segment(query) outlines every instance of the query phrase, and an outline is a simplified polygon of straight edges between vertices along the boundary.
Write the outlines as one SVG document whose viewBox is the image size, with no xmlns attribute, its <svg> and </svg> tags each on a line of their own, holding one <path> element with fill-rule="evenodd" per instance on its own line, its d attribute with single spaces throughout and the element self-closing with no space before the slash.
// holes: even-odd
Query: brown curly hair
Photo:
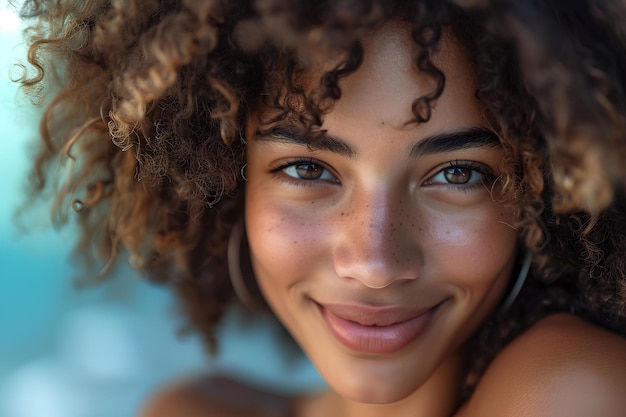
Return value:
<svg viewBox="0 0 626 417">
<path fill-rule="evenodd" d="M 626 55 L 626 7 L 615 2 L 576 0 L 569 2 L 464 1 L 302 0 L 31 0 L 24 5 L 21 15 L 34 20 L 26 33 L 31 43 L 27 58 L 34 71 L 26 69 L 20 83 L 36 99 L 50 96 L 41 124 L 41 141 L 32 175 L 34 194 L 52 195 L 55 222 L 64 223 L 72 206 L 82 229 L 77 249 L 88 265 L 104 266 L 98 277 L 106 275 L 121 254 L 153 281 L 169 283 L 177 290 L 190 323 L 212 344 L 214 330 L 227 305 L 234 301 L 225 261 L 228 236 L 243 207 L 241 170 L 245 160 L 246 121 L 261 106 L 274 110 L 263 126 L 288 117 L 300 123 L 314 141 L 320 137 L 323 117 L 341 95 L 339 81 L 360 67 L 363 36 L 391 18 L 411 24 L 413 40 L 421 47 L 414 59 L 416 69 L 434 78 L 436 89 L 413 102 L 413 123 L 424 123 L 445 86 L 445 75 L 430 61 L 448 27 L 470 53 L 478 72 L 477 96 L 485 105 L 492 127 L 499 134 L 505 154 L 504 190 L 519 218 L 518 227 L 526 247 L 534 252 L 532 277 L 515 304 L 504 314 L 496 313 L 469 343 L 468 387 L 472 387 L 492 357 L 514 336 L 551 311 L 570 311 L 618 333 L 626 334 L 626 194 L 624 187 L 626 156 Z M 312 64 L 328 58 L 336 65 L 326 73 L 310 76 Z"/>
</svg>

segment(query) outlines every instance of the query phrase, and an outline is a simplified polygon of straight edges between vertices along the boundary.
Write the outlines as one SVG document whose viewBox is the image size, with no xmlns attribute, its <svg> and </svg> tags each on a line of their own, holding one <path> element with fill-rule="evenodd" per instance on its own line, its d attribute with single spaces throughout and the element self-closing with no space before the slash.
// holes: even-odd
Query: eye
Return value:
<svg viewBox="0 0 626 417">
<path fill-rule="evenodd" d="M 309 181 L 323 181 L 338 182 L 338 179 L 325 167 L 321 164 L 313 161 L 294 161 L 280 167 L 275 171 L 281 171 L 288 176 L 298 180 Z"/>
<path fill-rule="evenodd" d="M 480 164 L 473 162 L 454 162 L 440 170 L 426 182 L 426 185 L 436 185 L 441 184 L 463 186 L 469 186 L 477 184 L 482 184 L 486 183 L 491 174 L 490 173 L 490 169 L 482 164 Z"/>
<path fill-rule="evenodd" d="M 447 168 L 441 171 L 441 173 L 447 182 L 453 184 L 466 184 L 472 179 L 472 175 L 477 173 L 470 168 L 464 167 L 458 167 L 453 167 Z"/>
</svg>

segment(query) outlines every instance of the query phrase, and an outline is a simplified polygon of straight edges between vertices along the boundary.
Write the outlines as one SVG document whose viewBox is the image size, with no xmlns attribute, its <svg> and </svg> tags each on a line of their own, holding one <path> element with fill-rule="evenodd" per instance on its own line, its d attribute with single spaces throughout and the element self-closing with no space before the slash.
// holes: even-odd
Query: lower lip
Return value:
<svg viewBox="0 0 626 417">
<path fill-rule="evenodd" d="M 321 313 L 334 336 L 345 346 L 350 349 L 357 352 L 369 354 L 391 354 L 401 350 L 419 337 L 423 332 L 433 316 L 436 308 L 431 309 L 421 315 L 406 321 L 387 326 L 367 326 L 351 321 L 343 319 L 337 316 L 320 306 Z"/>
</svg>

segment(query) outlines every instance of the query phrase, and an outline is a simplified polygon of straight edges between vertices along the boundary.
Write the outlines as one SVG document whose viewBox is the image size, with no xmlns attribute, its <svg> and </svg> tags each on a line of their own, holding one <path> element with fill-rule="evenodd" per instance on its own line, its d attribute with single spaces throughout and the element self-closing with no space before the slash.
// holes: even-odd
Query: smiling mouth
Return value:
<svg viewBox="0 0 626 417">
<path fill-rule="evenodd" d="M 379 309 L 354 306 L 332 305 L 317 305 L 325 322 L 336 339 L 349 349 L 357 352 L 369 354 L 390 354 L 398 351 L 409 345 L 423 333 L 430 322 L 440 304 L 431 308 L 419 311 L 395 308 Z"/>
</svg>

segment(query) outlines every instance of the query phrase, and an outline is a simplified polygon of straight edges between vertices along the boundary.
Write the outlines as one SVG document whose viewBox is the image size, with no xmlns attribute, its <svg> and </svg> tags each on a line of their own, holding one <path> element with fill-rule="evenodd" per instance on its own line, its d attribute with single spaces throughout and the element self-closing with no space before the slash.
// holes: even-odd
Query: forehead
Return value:
<svg viewBox="0 0 626 417">
<path fill-rule="evenodd" d="M 417 64 L 422 60 L 421 51 L 412 38 L 409 27 L 394 22 L 384 26 L 363 40 L 363 63 L 356 72 L 340 80 L 339 85 L 342 91 L 341 97 L 334 106 L 332 113 L 338 112 L 347 117 L 374 119 L 380 123 L 395 126 L 402 126 L 414 117 L 412 107 L 417 99 L 427 97 L 434 97 L 438 95 L 437 74 L 439 70 L 445 81 L 444 89 L 433 105 L 433 114 L 447 112 L 452 119 L 462 113 L 467 113 L 468 107 L 475 107 L 477 112 L 482 112 L 482 107 L 475 96 L 476 84 L 475 70 L 466 52 L 448 32 L 444 32 L 436 51 L 430 58 L 432 64 Z M 459 120 L 450 120 L 456 124 Z"/>
<path fill-rule="evenodd" d="M 440 70 L 445 78 L 444 93 L 435 106 L 447 105 L 451 101 L 478 104 L 475 94 L 476 83 L 475 68 L 467 52 L 448 30 L 444 28 L 442 36 L 427 64 L 420 65 L 422 52 L 411 36 L 411 27 L 403 22 L 389 21 L 362 39 L 362 60 L 357 69 L 345 75 L 328 75 L 338 68 L 342 68 L 348 60 L 345 55 L 330 57 L 320 55 L 306 70 L 296 71 L 292 74 L 274 73 L 268 79 L 267 97 L 274 97 L 274 101 L 266 100 L 257 108 L 256 115 L 264 115 L 263 119 L 276 121 L 281 114 L 280 121 L 296 123 L 305 108 L 304 102 L 312 97 L 317 97 L 329 79 L 336 78 L 341 98 L 328 107 L 331 113 L 339 111 L 349 116 L 352 112 L 354 117 L 372 117 L 376 115 L 380 122 L 400 126 L 414 118 L 411 107 L 418 98 L 436 95 L 437 81 L 434 73 Z M 300 94 L 285 86 L 285 76 L 291 76 L 291 84 L 302 89 Z M 371 104 L 370 109 L 364 109 L 363 103 Z"/>
</svg>

